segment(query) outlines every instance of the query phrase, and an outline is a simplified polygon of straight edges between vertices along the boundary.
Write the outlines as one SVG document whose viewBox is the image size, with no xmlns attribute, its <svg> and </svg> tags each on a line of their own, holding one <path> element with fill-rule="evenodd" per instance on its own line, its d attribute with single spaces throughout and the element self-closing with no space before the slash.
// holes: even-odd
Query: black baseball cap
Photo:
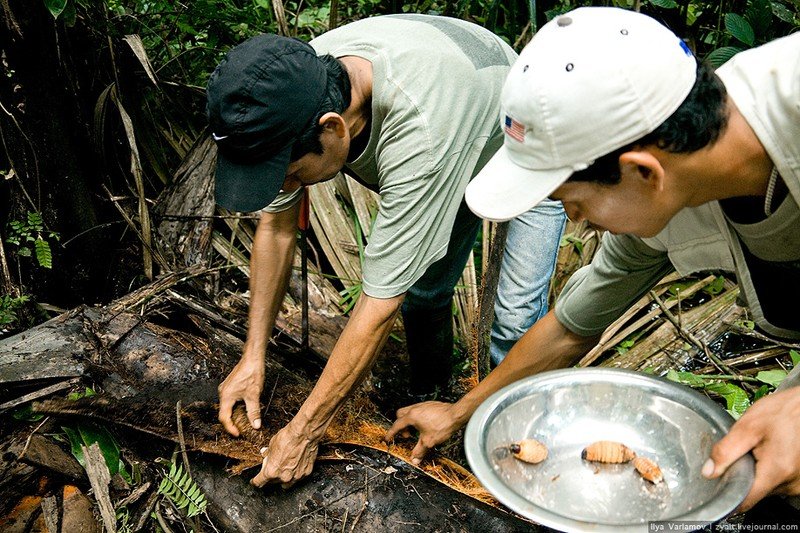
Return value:
<svg viewBox="0 0 800 533">
<path fill-rule="evenodd" d="M 255 211 L 269 205 L 278 194 L 284 181 L 293 145 L 302 131 L 309 126 L 322 102 L 327 84 L 326 68 L 310 45 L 297 39 L 262 33 L 231 49 L 212 73 L 207 86 L 207 114 L 212 134 L 218 148 L 215 194 L 216 202 L 221 206 L 234 211 Z"/>
</svg>

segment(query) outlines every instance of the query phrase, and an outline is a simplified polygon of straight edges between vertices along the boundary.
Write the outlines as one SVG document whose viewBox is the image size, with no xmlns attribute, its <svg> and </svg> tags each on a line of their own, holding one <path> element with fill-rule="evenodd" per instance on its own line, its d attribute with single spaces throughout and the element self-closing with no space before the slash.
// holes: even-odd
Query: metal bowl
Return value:
<svg viewBox="0 0 800 533">
<path fill-rule="evenodd" d="M 720 479 L 708 480 L 700 474 L 713 445 L 730 429 L 733 418 L 717 404 L 687 387 L 662 379 L 631 371 L 593 368 L 559 370 L 540 374 L 514 383 L 491 396 L 473 414 L 465 434 L 466 456 L 477 478 L 500 502 L 526 518 L 563 531 L 644 531 L 650 521 L 714 521 L 725 517 L 742 501 L 750 489 L 754 475 L 754 461 L 750 454 L 740 459 Z M 664 481 L 656 485 L 642 479 L 630 463 L 609 465 L 584 461 L 580 455 L 585 446 L 600 440 L 617 441 L 656 461 L 663 472 Z M 538 464 L 523 463 L 510 453 L 508 445 L 526 438 L 537 439 L 548 447 L 548 459 Z"/>
</svg>

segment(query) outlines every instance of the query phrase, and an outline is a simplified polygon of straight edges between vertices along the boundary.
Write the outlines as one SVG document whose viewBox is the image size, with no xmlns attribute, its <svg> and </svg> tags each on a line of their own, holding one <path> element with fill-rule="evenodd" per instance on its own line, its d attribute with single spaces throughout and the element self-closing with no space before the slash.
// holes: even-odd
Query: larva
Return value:
<svg viewBox="0 0 800 533">
<path fill-rule="evenodd" d="M 611 441 L 598 441 L 586 447 L 582 452 L 581 458 L 588 461 L 607 463 L 625 463 L 630 461 L 636 457 L 635 452 L 623 444 Z"/>
<path fill-rule="evenodd" d="M 652 460 L 645 457 L 637 456 L 639 457 L 634 458 L 632 463 L 635 468 L 644 479 L 653 483 L 659 483 L 664 479 L 660 467 Z"/>
<path fill-rule="evenodd" d="M 509 445 L 509 449 L 516 458 L 522 461 L 534 464 L 539 463 L 545 460 L 548 454 L 547 447 L 542 443 L 534 439 L 524 439 L 516 443 Z"/>
</svg>

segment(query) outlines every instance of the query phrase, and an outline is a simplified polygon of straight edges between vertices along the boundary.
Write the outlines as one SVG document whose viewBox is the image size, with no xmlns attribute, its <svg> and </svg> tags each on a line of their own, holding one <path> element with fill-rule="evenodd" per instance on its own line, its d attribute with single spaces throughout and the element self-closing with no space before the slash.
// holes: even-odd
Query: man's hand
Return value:
<svg viewBox="0 0 800 533">
<path fill-rule="evenodd" d="M 710 460 L 703 466 L 703 475 L 709 478 L 719 477 L 739 458 L 751 450 L 756 460 L 755 479 L 748 495 L 739 507 L 739 511 L 745 511 L 773 491 L 784 494 L 800 494 L 800 443 L 797 438 L 800 433 L 800 387 L 774 393 L 759 400 L 734 424 L 729 433 L 713 447 Z"/>
<path fill-rule="evenodd" d="M 397 411 L 397 419 L 383 439 L 388 442 L 392 440 L 398 433 L 403 437 L 411 437 L 409 427 L 415 427 L 419 433 L 418 441 L 412 452 L 412 463 L 418 466 L 429 449 L 447 440 L 461 425 L 453 415 L 453 404 L 433 401 L 427 401 L 402 408 Z"/>
<path fill-rule="evenodd" d="M 268 483 L 282 483 L 286 489 L 297 481 L 309 475 L 312 471 L 314 463 L 318 453 L 318 440 L 310 438 L 294 429 L 291 423 L 273 436 L 266 451 L 266 455 L 262 463 L 262 470 L 250 481 L 253 485 L 261 487 Z"/>
<path fill-rule="evenodd" d="M 220 401 L 220 407 L 218 418 L 226 430 L 233 436 L 239 436 L 240 432 L 232 421 L 232 413 L 235 403 L 240 400 L 244 400 L 248 419 L 254 429 L 260 429 L 261 425 L 260 410 L 260 397 L 264 382 L 264 362 L 262 357 L 249 357 L 245 355 L 233 369 L 226 379 L 219 385 L 218 389 Z"/>
</svg>

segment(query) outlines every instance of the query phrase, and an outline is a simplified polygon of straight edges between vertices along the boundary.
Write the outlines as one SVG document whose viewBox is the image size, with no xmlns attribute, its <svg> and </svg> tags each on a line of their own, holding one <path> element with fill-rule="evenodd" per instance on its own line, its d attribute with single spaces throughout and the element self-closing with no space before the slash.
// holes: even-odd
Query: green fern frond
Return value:
<svg viewBox="0 0 800 533">
<path fill-rule="evenodd" d="M 159 487 L 158 492 L 166 497 L 175 504 L 178 509 L 187 509 L 187 516 L 192 517 L 206 511 L 207 500 L 205 496 L 197 485 L 183 468 L 173 463 L 170 468 L 169 472 L 162 481 Z"/>
<path fill-rule="evenodd" d="M 52 255 L 50 246 L 48 242 L 40 237 L 39 236 L 34 243 L 37 261 L 41 267 L 51 269 L 52 267 Z"/>
</svg>

